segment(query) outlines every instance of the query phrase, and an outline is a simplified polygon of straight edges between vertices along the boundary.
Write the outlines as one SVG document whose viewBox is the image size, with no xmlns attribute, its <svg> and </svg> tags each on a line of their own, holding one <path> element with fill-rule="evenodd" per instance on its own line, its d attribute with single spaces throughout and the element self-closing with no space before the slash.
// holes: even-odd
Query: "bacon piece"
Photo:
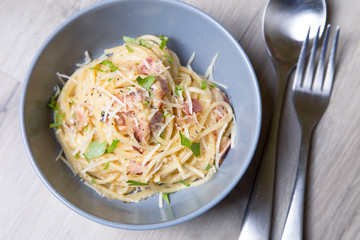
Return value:
<svg viewBox="0 0 360 240">
<path fill-rule="evenodd" d="M 89 117 L 84 106 L 82 105 L 76 105 L 75 108 L 74 124 L 78 129 L 79 130 L 83 129 L 87 124 L 88 126 L 89 121 Z"/>
<path fill-rule="evenodd" d="M 158 76 L 157 75 L 156 80 L 152 86 L 150 87 L 151 91 L 155 97 L 155 98 L 160 99 L 162 100 L 164 97 L 166 93 L 170 93 L 170 90 L 168 86 L 167 80 L 163 77 Z M 161 105 L 161 102 L 155 99 L 152 104 L 154 108 L 160 109 Z"/>
<path fill-rule="evenodd" d="M 202 106 L 201 104 L 198 100 L 193 98 L 192 100 L 191 98 L 192 104 L 192 112 L 195 113 L 202 112 L 203 108 L 202 110 Z M 188 115 L 190 115 L 191 114 L 189 109 L 189 105 L 186 101 L 184 104 L 183 111 Z"/>
<path fill-rule="evenodd" d="M 141 163 L 137 163 L 136 161 L 131 160 L 127 166 L 127 175 L 140 175 L 142 174 L 144 170 L 144 165 L 143 167 Z"/>
<path fill-rule="evenodd" d="M 162 120 L 162 113 L 159 111 L 157 111 L 154 115 L 150 121 L 150 130 L 154 132 L 155 131 L 157 130 L 159 126 L 158 125 Z"/>
<path fill-rule="evenodd" d="M 144 149 L 133 146 L 133 149 L 137 151 L 141 154 L 143 154 L 143 150 Z"/>
</svg>

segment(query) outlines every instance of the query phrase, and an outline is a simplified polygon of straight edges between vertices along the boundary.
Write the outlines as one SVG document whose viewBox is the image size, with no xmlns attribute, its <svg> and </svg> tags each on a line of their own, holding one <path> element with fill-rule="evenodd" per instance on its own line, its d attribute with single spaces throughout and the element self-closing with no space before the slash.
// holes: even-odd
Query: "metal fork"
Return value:
<svg viewBox="0 0 360 240">
<path fill-rule="evenodd" d="M 327 67 L 325 67 L 325 59 L 329 35 L 330 25 L 327 25 L 326 33 L 321 51 L 317 69 L 315 75 L 316 55 L 316 51 L 318 43 L 318 37 L 316 37 L 313 46 L 307 67 L 305 73 L 306 50 L 308 43 L 309 33 L 303 44 L 299 58 L 292 89 L 293 96 L 293 102 L 302 131 L 302 137 L 299 162 L 292 197 L 282 235 L 282 240 L 290 240 L 303 239 L 303 219 L 304 207 L 305 187 L 306 173 L 308 158 L 309 148 L 312 132 L 314 128 L 324 113 L 328 105 L 333 83 L 335 66 L 335 58 L 339 34 L 339 26 L 337 29 L 332 49 L 328 60 Z"/>
</svg>

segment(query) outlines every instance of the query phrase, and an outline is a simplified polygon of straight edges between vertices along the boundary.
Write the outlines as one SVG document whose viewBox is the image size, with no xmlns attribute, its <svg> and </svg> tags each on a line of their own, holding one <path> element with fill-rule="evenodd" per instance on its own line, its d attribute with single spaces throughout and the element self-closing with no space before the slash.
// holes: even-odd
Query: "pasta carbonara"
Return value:
<svg viewBox="0 0 360 240">
<path fill-rule="evenodd" d="M 61 78 L 67 79 L 57 99 L 52 98 L 49 105 L 54 111 L 54 122 L 50 125 L 56 129 L 56 134 L 65 154 L 65 158 L 61 157 L 68 166 L 90 186 L 104 196 L 129 202 L 136 202 L 157 193 L 161 196 L 186 188 L 200 185 L 209 180 L 217 171 L 226 152 L 231 145 L 235 135 L 234 115 L 227 96 L 212 81 L 212 65 L 206 77 L 200 76 L 191 69 L 190 65 L 194 55 L 186 67 L 180 65 L 178 58 L 166 45 L 168 38 L 144 35 L 137 38 L 123 37 L 126 44 L 105 50 L 105 54 L 92 62 L 88 56 L 85 62 L 70 76 L 58 74 Z"/>
</svg>

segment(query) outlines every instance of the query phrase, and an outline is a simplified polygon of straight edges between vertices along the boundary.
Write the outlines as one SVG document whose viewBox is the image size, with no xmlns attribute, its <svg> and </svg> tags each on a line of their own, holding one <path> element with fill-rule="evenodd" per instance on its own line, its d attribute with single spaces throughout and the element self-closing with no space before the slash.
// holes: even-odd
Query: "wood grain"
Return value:
<svg viewBox="0 0 360 240">
<path fill-rule="evenodd" d="M 130 231 L 110 228 L 93 222 L 75 213 L 54 197 L 46 188 L 34 171 L 23 147 L 18 118 L 21 90 L 28 68 L 37 51 L 46 38 L 66 19 L 78 11 L 99 1 L 95 0 L 63 1 L 47 0 L 18 1 L 2 0 L 0 4 L 0 31 L 3 35 L 0 39 L 0 153 L 2 164 L 0 170 L 0 239 L 163 239 L 184 240 L 191 239 L 237 239 L 249 193 L 265 139 L 275 94 L 276 75 L 262 37 L 261 27 L 262 15 L 267 2 L 259 0 L 230 0 L 226 1 L 206 0 L 188 0 L 184 1 L 202 10 L 217 20 L 231 32 L 247 53 L 254 67 L 260 86 L 263 103 L 263 127 L 258 149 L 253 162 L 244 177 L 232 192 L 219 204 L 204 214 L 188 222 L 169 228 L 150 231 Z M 360 239 L 360 116 L 359 112 L 360 92 L 360 57 L 360 27 L 357 23 L 359 19 L 360 2 L 355 0 L 328 0 L 328 23 L 341 26 L 341 33 L 335 86 L 329 107 L 318 125 L 314 134 L 309 165 L 308 191 L 306 199 L 305 232 L 306 239 Z M 273 239 L 279 239 L 295 174 L 300 142 L 300 130 L 294 110 L 291 103 L 291 96 L 287 94 L 283 111 L 279 143 L 275 198 L 272 234 Z"/>
</svg>

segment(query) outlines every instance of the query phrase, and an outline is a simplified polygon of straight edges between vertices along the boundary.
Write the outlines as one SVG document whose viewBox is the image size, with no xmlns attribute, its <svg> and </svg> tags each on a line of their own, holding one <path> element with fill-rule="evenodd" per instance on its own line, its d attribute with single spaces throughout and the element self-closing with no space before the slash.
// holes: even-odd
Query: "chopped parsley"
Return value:
<svg viewBox="0 0 360 240">
<path fill-rule="evenodd" d="M 209 84 L 209 85 L 211 88 L 215 88 L 217 87 L 213 84 Z"/>
<path fill-rule="evenodd" d="M 105 142 L 90 142 L 90 143 L 84 155 L 85 159 L 89 162 L 89 160 L 95 158 L 99 157 L 104 154 L 107 146 L 107 143 Z"/>
<path fill-rule="evenodd" d="M 73 100 L 69 94 L 69 97 L 71 104 L 75 105 L 73 104 L 75 104 Z"/>
<path fill-rule="evenodd" d="M 189 148 L 193 153 L 196 157 L 200 156 L 200 143 L 193 143 L 188 139 L 179 131 L 179 132 L 181 139 L 181 145 L 182 145 Z"/>
<path fill-rule="evenodd" d="M 148 105 L 149 101 L 148 100 L 144 100 L 143 105 L 146 106 Z"/>
<path fill-rule="evenodd" d="M 107 66 L 110 68 L 111 72 L 113 72 L 117 70 L 119 68 L 115 66 L 114 65 L 111 61 L 107 60 L 104 60 L 99 64 Z"/>
<path fill-rule="evenodd" d="M 201 89 L 203 90 L 207 89 L 207 82 L 203 80 L 201 82 Z"/>
<path fill-rule="evenodd" d="M 53 127 L 57 128 L 61 126 L 62 124 L 63 118 L 65 114 L 66 113 L 62 113 L 58 110 L 57 110 L 55 111 L 54 112 L 54 123 L 52 123 L 48 126 L 50 126 L 50 128 L 55 128 Z"/>
<path fill-rule="evenodd" d="M 129 53 L 132 53 L 134 50 L 130 47 L 127 45 L 125 45 L 125 46 Z"/>
<path fill-rule="evenodd" d="M 48 108 L 49 107 L 54 111 L 58 109 L 57 107 L 57 103 L 56 100 L 60 93 L 60 89 L 57 85 L 54 89 L 55 91 L 48 104 Z"/>
<path fill-rule="evenodd" d="M 203 170 L 208 171 L 211 167 L 211 165 L 209 163 L 206 168 Z"/>
<path fill-rule="evenodd" d="M 91 70 L 97 70 L 101 72 L 108 72 L 111 70 L 104 70 L 100 68 L 94 67 L 88 68 Z"/>
<path fill-rule="evenodd" d="M 160 49 L 163 50 L 166 44 L 169 39 L 169 38 L 165 36 L 161 36 L 159 37 L 162 41 L 160 45 Z"/>
<path fill-rule="evenodd" d="M 169 115 L 171 113 L 167 112 L 163 114 L 162 117 L 165 117 Z"/>
<path fill-rule="evenodd" d="M 135 43 L 135 38 L 133 38 L 126 36 L 122 36 L 124 42 L 127 43 Z"/>
<path fill-rule="evenodd" d="M 187 187 L 191 186 L 190 185 L 190 184 L 183 180 L 179 181 L 179 183 L 181 183 Z"/>
<path fill-rule="evenodd" d="M 107 147 L 107 150 L 106 148 L 107 153 L 109 153 L 113 152 L 116 148 L 118 144 L 120 141 L 121 140 L 112 140 L 112 144 Z"/>
<path fill-rule="evenodd" d="M 92 184 L 96 184 L 96 183 L 95 179 L 92 178 L 91 182 Z"/>
<path fill-rule="evenodd" d="M 173 62 L 173 59 L 172 58 L 168 58 L 168 62 L 171 63 Z"/>
<path fill-rule="evenodd" d="M 164 131 L 160 134 L 160 138 L 164 138 L 166 133 L 166 131 Z"/>
<path fill-rule="evenodd" d="M 107 170 L 111 161 L 108 161 L 105 165 L 103 169 L 103 170 Z"/>
<path fill-rule="evenodd" d="M 175 92 L 177 96 L 178 94 L 178 96 L 183 94 L 184 88 L 183 90 L 183 86 L 177 85 L 175 85 L 175 89 L 176 87 Z"/>
<path fill-rule="evenodd" d="M 84 131 L 87 132 L 88 130 L 88 125 L 87 125 L 84 127 Z"/>
<path fill-rule="evenodd" d="M 144 88 L 150 92 L 150 88 L 155 81 L 155 80 L 154 76 L 148 75 L 147 77 L 143 78 L 142 79 L 139 75 L 136 79 L 136 80 L 139 84 L 140 85 Z"/>
<path fill-rule="evenodd" d="M 170 206 L 170 202 L 169 197 L 168 195 L 171 193 L 162 193 L 163 198 Z"/>
<path fill-rule="evenodd" d="M 140 38 L 139 43 L 140 45 L 145 47 L 151 49 L 151 45 L 147 43 L 146 42 L 145 40 L 141 39 Z"/>
<path fill-rule="evenodd" d="M 133 180 L 129 180 L 126 182 L 130 185 L 128 186 L 146 186 L 149 184 L 140 182 Z"/>
<path fill-rule="evenodd" d="M 80 157 L 78 153 L 75 155 L 75 159 L 79 159 Z"/>
<path fill-rule="evenodd" d="M 113 77 L 111 78 L 110 79 L 109 77 L 108 82 L 110 82 L 115 78 Z"/>
</svg>

